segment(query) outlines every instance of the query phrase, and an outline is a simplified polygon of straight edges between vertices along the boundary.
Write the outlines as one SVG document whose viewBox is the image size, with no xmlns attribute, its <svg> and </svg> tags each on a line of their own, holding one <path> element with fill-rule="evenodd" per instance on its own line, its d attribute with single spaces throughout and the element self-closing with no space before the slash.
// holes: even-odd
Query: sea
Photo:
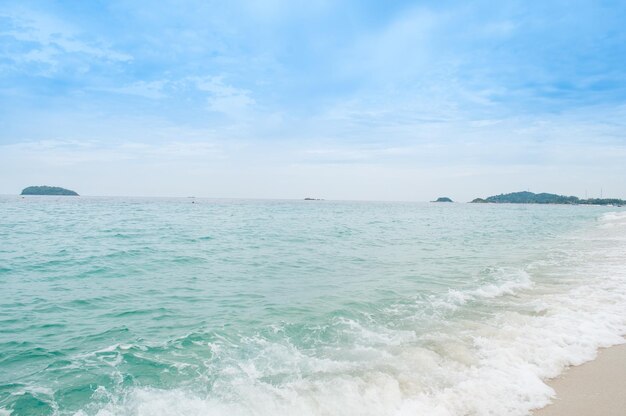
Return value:
<svg viewBox="0 0 626 416">
<path fill-rule="evenodd" d="M 520 416 L 548 403 L 555 392 L 544 382 L 570 366 L 594 359 L 598 348 L 623 343 L 626 330 L 626 208 L 596 206 L 267 200 L 231 200 L 186 198 L 29 197 L 0 196 L 0 415 L 151 416 L 301 416 L 334 415 Z"/>
</svg>

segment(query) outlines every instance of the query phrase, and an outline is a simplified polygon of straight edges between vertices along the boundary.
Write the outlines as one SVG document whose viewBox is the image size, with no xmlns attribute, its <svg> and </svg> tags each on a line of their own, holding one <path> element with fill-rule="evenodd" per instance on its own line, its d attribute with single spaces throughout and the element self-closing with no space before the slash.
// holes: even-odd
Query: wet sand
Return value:
<svg viewBox="0 0 626 416">
<path fill-rule="evenodd" d="M 534 412 L 532 416 L 626 416 L 626 344 L 620 345 L 600 350 L 596 360 L 568 369 L 560 376 L 547 383 L 556 390 L 556 395 L 553 399 L 551 404 Z"/>
</svg>

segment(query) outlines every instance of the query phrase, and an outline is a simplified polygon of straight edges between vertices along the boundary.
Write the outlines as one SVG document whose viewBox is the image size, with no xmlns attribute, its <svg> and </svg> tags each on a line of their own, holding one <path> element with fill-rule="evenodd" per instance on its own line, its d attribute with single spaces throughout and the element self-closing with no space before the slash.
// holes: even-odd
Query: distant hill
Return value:
<svg viewBox="0 0 626 416">
<path fill-rule="evenodd" d="M 484 202 L 497 203 L 523 203 L 546 204 L 574 204 L 579 202 L 579 198 L 572 196 L 565 196 L 547 193 L 541 193 L 537 194 L 530 192 L 525 191 L 521 192 L 517 192 L 487 197 Z"/>
<path fill-rule="evenodd" d="M 449 203 L 454 201 L 451 198 L 447 197 L 440 197 L 436 200 L 431 202 L 445 202 Z"/>
<path fill-rule="evenodd" d="M 66 196 L 78 196 L 78 194 L 74 191 L 59 187 L 43 186 L 30 186 L 23 189 L 20 195 L 43 195 Z"/>
<path fill-rule="evenodd" d="M 626 201 L 619 199 L 599 199 L 595 198 L 591 199 L 580 199 L 574 196 L 568 196 L 546 193 L 542 193 L 536 194 L 531 192 L 523 191 L 487 197 L 486 199 L 478 198 L 474 199 L 471 203 L 508 203 L 531 204 L 570 204 L 593 205 L 614 205 L 621 206 L 626 205 Z"/>
</svg>

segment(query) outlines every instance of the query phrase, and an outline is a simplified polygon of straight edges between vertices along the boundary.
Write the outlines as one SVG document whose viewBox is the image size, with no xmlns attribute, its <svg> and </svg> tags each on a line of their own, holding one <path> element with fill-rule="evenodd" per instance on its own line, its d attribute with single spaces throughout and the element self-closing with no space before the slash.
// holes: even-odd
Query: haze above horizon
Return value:
<svg viewBox="0 0 626 416">
<path fill-rule="evenodd" d="M 535 4 L 521 1 L 456 3 L 452 2 L 291 1 L 177 2 L 42 2 L 28 1 L 0 3 L 0 194 L 15 194 L 28 185 L 59 185 L 90 195 L 186 196 L 234 198 L 304 198 L 380 200 L 428 200 L 445 195 L 459 201 L 521 190 L 581 196 L 626 198 L 626 26 L 626 2 L 552 1 Z"/>
</svg>

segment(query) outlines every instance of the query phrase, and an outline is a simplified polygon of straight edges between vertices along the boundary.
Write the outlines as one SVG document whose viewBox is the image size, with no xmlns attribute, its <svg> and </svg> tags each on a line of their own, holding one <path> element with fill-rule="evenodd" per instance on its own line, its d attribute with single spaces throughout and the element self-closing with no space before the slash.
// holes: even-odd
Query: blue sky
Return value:
<svg viewBox="0 0 626 416">
<path fill-rule="evenodd" d="M 18 1 L 0 0 L 0 193 L 15 194 L 29 184 L 63 185 L 87 195 L 116 195 L 296 198 L 307 196 L 342 199 L 428 200 L 444 194 L 460 200 L 523 189 L 595 196 L 602 186 L 606 195 L 626 198 L 626 17 L 625 1 L 465 2 L 293 1 Z"/>
</svg>

